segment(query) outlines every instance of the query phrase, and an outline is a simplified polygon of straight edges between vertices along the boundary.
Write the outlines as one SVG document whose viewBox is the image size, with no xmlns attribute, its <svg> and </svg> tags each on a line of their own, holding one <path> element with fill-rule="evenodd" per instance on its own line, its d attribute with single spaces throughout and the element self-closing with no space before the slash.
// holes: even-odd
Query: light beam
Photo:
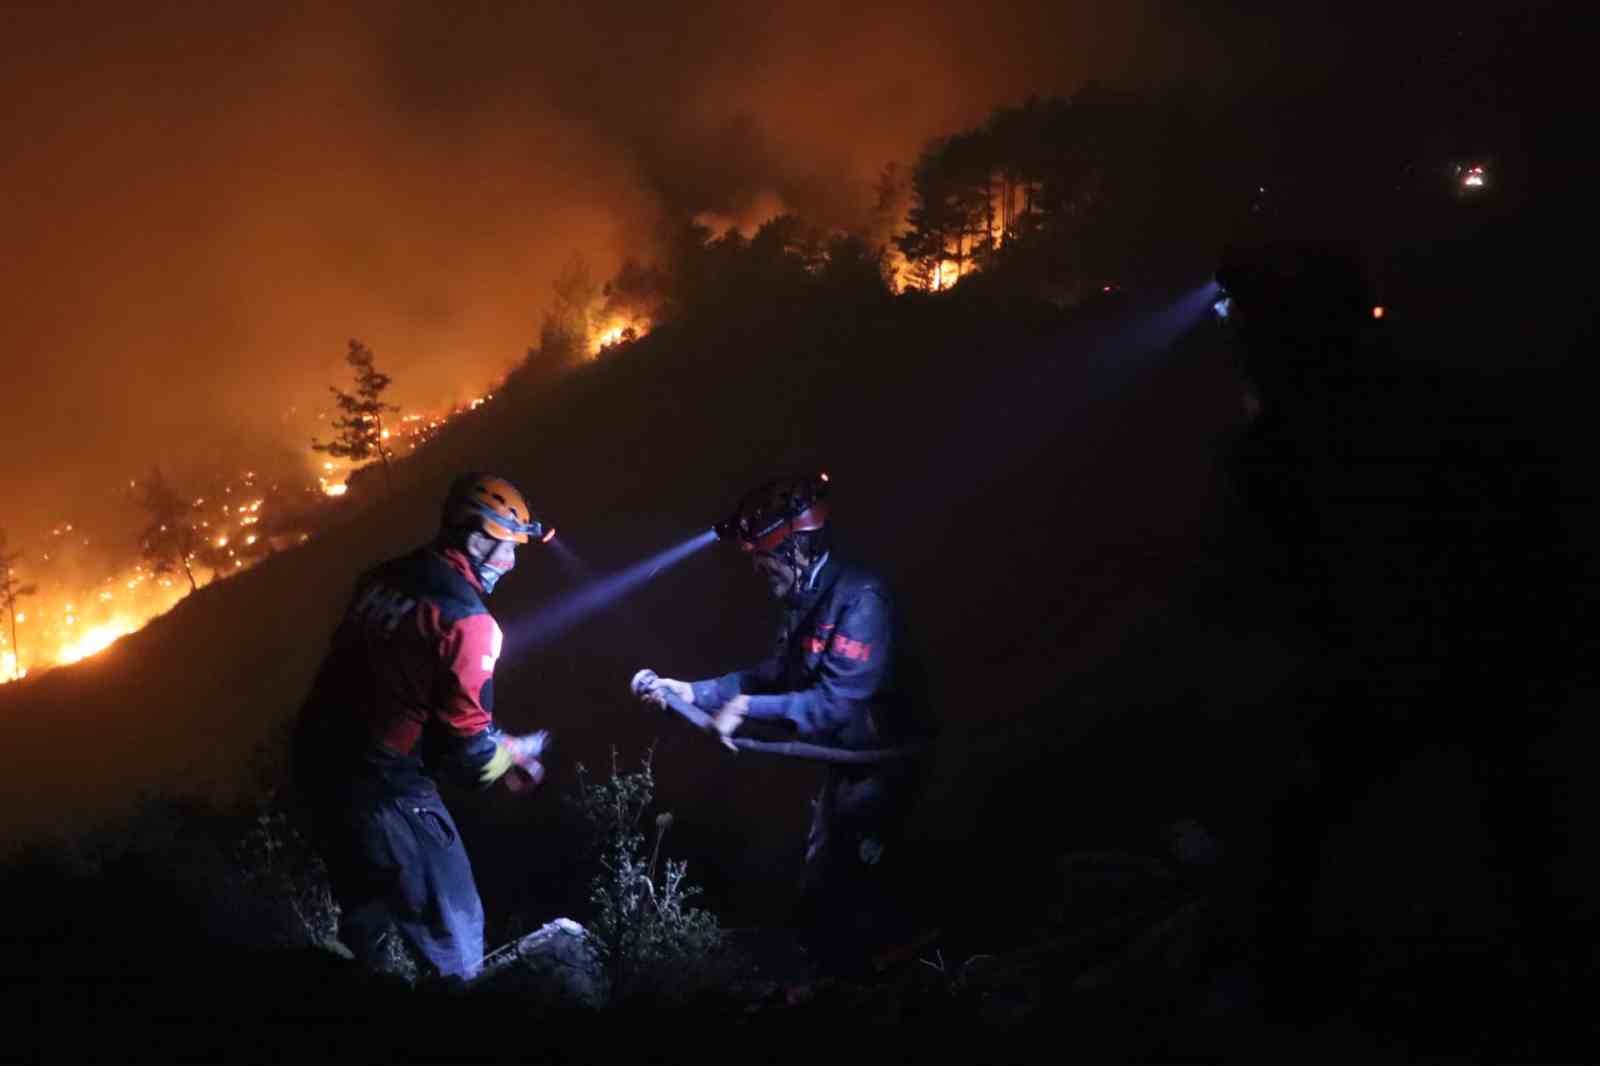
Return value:
<svg viewBox="0 0 1600 1066">
<path fill-rule="evenodd" d="M 715 541 L 715 534 L 708 530 L 613 574 L 596 579 L 539 608 L 529 616 L 510 625 L 507 630 L 508 643 L 529 646 L 542 644 L 567 631 L 591 616 L 619 601 L 632 591 Z M 571 561 L 581 567 L 574 555 Z"/>
</svg>

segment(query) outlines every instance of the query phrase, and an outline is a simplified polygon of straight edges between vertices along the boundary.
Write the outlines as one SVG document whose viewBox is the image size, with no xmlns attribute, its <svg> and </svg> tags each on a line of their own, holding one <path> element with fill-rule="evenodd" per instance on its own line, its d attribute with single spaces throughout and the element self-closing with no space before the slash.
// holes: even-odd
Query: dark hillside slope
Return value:
<svg viewBox="0 0 1600 1066">
<path fill-rule="evenodd" d="M 1418 254 L 1407 270 L 1422 315 L 1397 302 L 1382 324 L 1335 336 L 1314 259 L 1281 302 L 1239 288 L 1240 310 L 1281 308 L 1232 331 L 1206 319 L 1204 288 L 1061 321 L 969 284 L 940 300 L 737 299 L 738 310 L 665 329 L 553 384 L 517 380 L 401 470 L 394 498 L 359 501 L 349 524 L 201 594 L 93 661 L 0 692 L 12 758 L 3 796 L 8 842 L 127 813 L 139 791 L 231 793 L 253 785 L 251 751 L 264 741 L 267 768 L 357 570 L 429 537 L 442 488 L 464 466 L 494 468 L 519 481 L 589 573 L 608 574 L 708 528 L 749 484 L 780 468 L 824 466 L 834 477 L 840 551 L 878 565 L 895 584 L 932 669 L 944 734 L 930 797 L 919 817 L 920 899 L 946 931 L 949 957 L 1049 942 L 1096 911 L 1065 889 L 1055 863 L 1065 852 L 1167 853 L 1173 824 L 1192 817 L 1222 845 L 1219 867 L 1185 872 L 1210 903 L 1205 934 L 1260 965 L 1268 986 L 1333 1010 L 1360 999 L 1399 1029 L 1477 1039 L 1452 1021 L 1465 1012 L 1514 1036 L 1532 1024 L 1499 1006 L 1577 987 L 1594 927 L 1593 774 L 1594 513 L 1586 400 L 1569 323 L 1545 322 L 1524 353 L 1507 349 L 1538 277 L 1514 278 L 1518 241 L 1494 235 Z M 815 769 L 727 754 L 630 700 L 624 686 L 637 667 L 696 678 L 749 661 L 770 639 L 774 610 L 738 553 L 712 548 L 545 644 L 518 642 L 520 626 L 579 579 L 554 553 L 529 552 L 492 604 L 511 637 L 495 688 L 508 728 L 550 727 L 558 742 L 549 785 L 531 796 L 454 796 L 496 933 L 508 920 L 584 914 L 583 867 L 556 794 L 618 747 L 625 765 L 656 742 L 658 799 L 678 816 L 669 843 L 729 925 L 770 925 L 786 915 Z M 1450 268 L 1465 253 L 1505 266 L 1498 279 Z M 1253 377 L 1262 416 L 1245 421 L 1240 373 Z"/>
<path fill-rule="evenodd" d="M 1462 885 L 1456 915 L 1497 929 L 1543 890 L 1489 873 L 1508 819 L 1551 820 L 1532 803 L 1542 787 L 1582 789 L 1569 759 L 1582 735 L 1519 725 L 1500 748 L 1554 761 L 1531 779 L 1449 709 L 1474 694 L 1520 709 L 1528 697 L 1497 677 L 1550 675 L 1550 662 L 1515 667 L 1491 636 L 1516 631 L 1534 651 L 1555 556 L 1535 542 L 1563 539 L 1572 464 L 1551 466 L 1540 417 L 1571 427 L 1556 379 L 1460 364 L 1483 353 L 1469 322 L 1399 322 L 1364 338 L 1355 361 L 1290 404 L 1293 452 L 1272 444 L 1275 413 L 1242 438 L 1239 380 L 1203 289 L 1063 321 L 968 285 L 947 297 L 857 302 L 769 296 L 659 332 L 549 386 L 519 381 L 406 465 L 394 498 L 365 501 L 347 525 L 196 597 L 95 660 L 0 693 L 15 769 L 3 786 L 8 839 L 94 822 L 129 809 L 138 790 L 231 792 L 253 784 L 247 761 L 292 715 L 356 571 L 427 538 L 449 476 L 472 465 L 515 478 L 592 574 L 614 571 L 707 528 L 749 484 L 785 467 L 825 467 L 834 477 L 839 550 L 879 566 L 896 586 L 931 667 L 946 735 L 920 826 L 930 906 L 947 914 L 981 905 L 987 937 L 1025 936 L 1030 894 L 1048 897 L 1054 856 L 1097 846 L 1160 852 L 1163 826 L 1194 815 L 1248 867 L 1274 854 L 1269 834 L 1316 775 L 1372 765 L 1409 821 L 1368 810 L 1385 834 L 1336 834 L 1330 915 L 1376 905 L 1396 854 L 1431 872 L 1415 885 Z M 495 688 L 505 726 L 554 730 L 552 780 L 539 794 L 455 797 L 492 919 L 579 912 L 584 904 L 557 792 L 570 785 L 575 764 L 604 765 L 614 744 L 627 764 L 655 741 L 660 800 L 678 814 L 672 845 L 731 924 L 781 920 L 795 872 L 815 769 L 727 755 L 628 699 L 625 682 L 642 665 L 679 677 L 701 677 L 753 659 L 769 642 L 774 611 L 741 557 L 713 547 L 546 644 L 517 643 L 518 624 L 577 580 L 552 554 L 529 551 L 492 603 L 511 637 Z M 1323 820 L 1356 816 L 1337 802 L 1304 824 L 1315 853 Z M 1261 492 L 1308 492 L 1305 520 Z M 1545 836 L 1523 833 L 1532 869 Z M 1526 576 L 1508 560 L 1538 561 Z"/>
<path fill-rule="evenodd" d="M 291 715 L 357 570 L 429 536 L 443 484 L 462 466 L 485 465 L 518 480 L 592 572 L 606 573 L 709 526 L 748 484 L 779 468 L 822 465 L 835 477 L 840 548 L 880 566 L 897 586 L 938 676 L 942 713 L 955 729 L 995 728 L 1061 675 L 1111 648 L 1130 619 L 1152 609 L 1196 540 L 1209 493 L 1210 439 L 1236 412 L 1227 369 L 1215 351 L 1187 351 L 1184 368 L 1164 365 L 1181 322 L 1138 314 L 1072 326 L 1008 325 L 1004 308 L 904 299 L 857 307 L 759 305 L 725 319 L 666 329 L 545 389 L 507 387 L 485 411 L 410 461 L 394 499 L 363 501 L 347 525 L 184 601 L 178 609 L 91 661 L 0 692 L 16 772 L 6 777 L 6 838 L 88 824 L 127 809 L 138 791 L 227 793 L 249 783 L 244 759 Z M 747 661 L 769 640 L 773 611 L 743 560 L 713 548 L 544 647 L 509 647 L 496 689 L 509 728 L 551 727 L 561 752 L 555 784 L 575 759 L 599 763 L 614 742 L 628 759 L 661 733 L 663 790 L 679 801 L 708 800 L 730 841 L 788 858 L 813 773 L 792 767 L 715 768 L 716 754 L 629 703 L 624 684 L 637 666 L 697 677 Z M 507 630 L 574 581 L 550 556 L 530 551 L 492 604 Z M 554 804 L 484 802 L 489 819 L 520 823 Z M 60 804 L 27 802 L 43 783 L 64 781 Z"/>
</svg>

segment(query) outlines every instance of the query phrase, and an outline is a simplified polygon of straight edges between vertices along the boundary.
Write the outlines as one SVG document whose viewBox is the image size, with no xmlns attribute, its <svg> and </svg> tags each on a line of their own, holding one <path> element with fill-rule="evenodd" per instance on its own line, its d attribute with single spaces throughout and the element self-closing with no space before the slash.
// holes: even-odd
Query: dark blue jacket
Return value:
<svg viewBox="0 0 1600 1066">
<path fill-rule="evenodd" d="M 907 643 L 890 595 L 878 577 L 826 556 L 795 604 L 787 604 L 774 655 L 751 668 L 694 683 L 695 703 L 712 710 L 738 694 L 750 694 L 748 720 L 789 724 L 799 737 L 811 742 L 859 750 L 900 744 L 930 738 L 934 732 L 921 663 Z"/>
</svg>

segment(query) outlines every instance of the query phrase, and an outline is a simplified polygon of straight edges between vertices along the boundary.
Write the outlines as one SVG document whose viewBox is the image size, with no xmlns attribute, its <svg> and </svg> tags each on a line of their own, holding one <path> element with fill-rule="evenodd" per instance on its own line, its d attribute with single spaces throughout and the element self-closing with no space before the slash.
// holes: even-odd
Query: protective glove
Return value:
<svg viewBox="0 0 1600 1066">
<path fill-rule="evenodd" d="M 506 770 L 503 779 L 511 791 L 518 792 L 534 787 L 541 783 L 546 774 L 540 757 L 548 747 L 549 733 L 542 730 L 531 734 L 520 736 L 500 736 L 498 743 L 511 761 L 511 766 Z"/>
<path fill-rule="evenodd" d="M 505 746 L 515 764 L 527 769 L 530 764 L 537 766 L 549 743 L 549 731 L 540 730 L 530 734 L 518 736 L 503 736 L 499 742 Z"/>
</svg>

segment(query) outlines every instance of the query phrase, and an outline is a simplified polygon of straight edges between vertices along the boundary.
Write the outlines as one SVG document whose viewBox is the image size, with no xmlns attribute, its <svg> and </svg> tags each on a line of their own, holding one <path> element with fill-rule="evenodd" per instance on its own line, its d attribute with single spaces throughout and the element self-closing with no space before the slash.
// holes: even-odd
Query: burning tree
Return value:
<svg viewBox="0 0 1600 1066">
<path fill-rule="evenodd" d="M 399 412 L 399 407 L 383 402 L 382 395 L 393 379 L 375 368 L 373 351 L 358 340 L 351 338 L 345 361 L 352 367 L 356 387 L 353 394 L 330 385 L 341 415 L 332 422 L 337 435 L 327 443 L 313 439 L 311 449 L 337 457 L 365 461 L 375 455 L 382 461 L 386 487 L 392 489 L 388 450 L 384 444 L 383 412 Z"/>
<path fill-rule="evenodd" d="M 961 171 L 965 162 L 954 138 L 934 142 L 923 154 L 914 170 L 911 183 L 912 205 L 907 214 L 907 230 L 895 238 L 895 243 L 910 268 L 910 279 L 916 287 L 932 291 L 948 287 L 963 275 L 969 256 L 969 242 L 979 220 L 972 186 Z M 954 265 L 954 278 L 944 273 L 947 265 Z"/>
<path fill-rule="evenodd" d="M 16 602 L 18 598 L 36 594 L 36 585 L 23 585 L 17 582 L 12 565 L 21 558 L 22 552 L 6 552 L 7 542 L 4 532 L 0 530 L 0 607 L 8 611 L 10 623 L 10 643 L 12 655 L 11 672 L 13 681 L 22 677 L 21 658 L 16 629 Z"/>
<path fill-rule="evenodd" d="M 191 564 L 198 554 L 199 538 L 191 519 L 192 505 L 168 483 L 159 468 L 154 468 L 145 483 L 142 504 L 149 518 L 149 523 L 141 535 L 141 555 L 151 563 L 152 574 L 161 575 L 174 572 L 180 568 L 188 579 L 192 591 L 198 589 Z"/>
<path fill-rule="evenodd" d="M 588 352 L 589 341 L 595 325 L 594 318 L 601 295 L 600 285 L 594 280 L 587 261 L 579 254 L 575 254 L 552 283 L 553 300 L 543 319 L 540 334 L 539 354 L 544 361 L 555 366 L 564 366 L 580 361 Z"/>
<path fill-rule="evenodd" d="M 1179 97 L 1119 91 L 1090 83 L 1069 98 L 1031 99 L 1022 105 L 997 110 L 982 127 L 932 141 L 918 159 L 907 189 L 911 205 L 893 240 L 906 265 L 901 276 L 907 287 L 937 291 L 998 265 L 1026 263 L 1023 272 L 1075 290 L 1098 289 L 1101 279 L 1123 276 L 1147 256 L 1146 245 L 1194 228 L 1188 219 L 1209 214 L 1199 207 L 1214 178 L 1193 160 L 1216 153 L 1201 153 L 1202 134 Z M 879 205 L 898 200 L 897 175 L 886 172 L 879 182 Z"/>
</svg>

